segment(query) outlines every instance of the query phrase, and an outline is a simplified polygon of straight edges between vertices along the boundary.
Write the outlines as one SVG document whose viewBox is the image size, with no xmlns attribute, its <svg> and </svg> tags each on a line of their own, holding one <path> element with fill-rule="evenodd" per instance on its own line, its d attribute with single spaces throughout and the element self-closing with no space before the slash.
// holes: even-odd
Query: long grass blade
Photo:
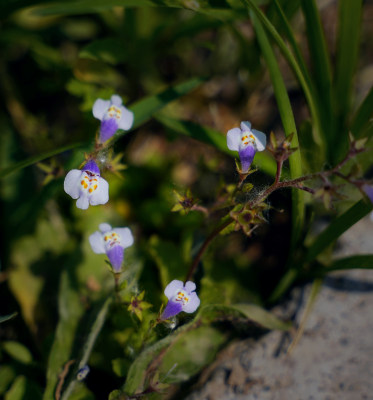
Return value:
<svg viewBox="0 0 373 400">
<path fill-rule="evenodd" d="M 351 103 L 355 69 L 357 64 L 360 41 L 361 18 L 362 4 L 362 0 L 339 0 L 339 22 L 337 40 L 337 55 L 335 73 L 335 87 L 334 99 L 336 111 L 336 124 L 337 122 L 336 132 L 339 136 L 335 143 L 337 144 L 343 141 L 347 142 L 348 138 L 348 131 L 346 128 L 346 124 L 349 115 Z"/>
<path fill-rule="evenodd" d="M 372 127 L 373 123 L 373 86 L 361 104 L 356 113 L 353 120 L 351 127 L 351 131 L 353 135 L 357 138 L 361 138 L 366 134 L 368 130 L 367 128 L 368 126 Z M 371 129 L 369 131 L 372 135 L 373 130 Z"/>
<path fill-rule="evenodd" d="M 353 225 L 366 215 L 372 210 L 372 204 L 364 200 L 360 200 L 348 210 L 331 222 L 329 226 L 319 235 L 317 237 L 309 248 L 305 258 L 305 262 L 310 262 L 316 259 L 317 256 Z"/>
<path fill-rule="evenodd" d="M 259 19 L 253 11 L 250 11 L 250 14 L 257 37 L 269 70 L 280 114 L 286 136 L 294 134 L 292 143 L 295 147 L 299 147 L 299 143 L 297 133 L 294 117 L 288 95 L 278 64 L 277 60 L 267 36 Z M 292 196 L 292 217 L 293 225 L 291 243 L 293 248 L 296 245 L 302 230 L 304 219 L 304 202 L 303 193 L 293 189 Z M 299 177 L 302 173 L 301 158 L 300 151 L 296 151 L 289 157 L 290 171 L 291 178 Z"/>
</svg>

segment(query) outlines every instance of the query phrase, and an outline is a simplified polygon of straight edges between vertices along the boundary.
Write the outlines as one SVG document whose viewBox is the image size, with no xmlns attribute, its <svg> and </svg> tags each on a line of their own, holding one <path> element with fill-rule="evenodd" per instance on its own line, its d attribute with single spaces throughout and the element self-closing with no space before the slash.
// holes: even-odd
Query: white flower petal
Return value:
<svg viewBox="0 0 373 400">
<path fill-rule="evenodd" d="M 90 197 L 88 202 L 92 205 L 105 204 L 108 202 L 109 198 L 109 191 L 108 193 L 109 186 L 106 180 L 101 177 L 97 177 L 98 181 L 97 185 L 98 187 L 97 188 Z"/>
<path fill-rule="evenodd" d="M 119 129 L 128 130 L 132 127 L 134 119 L 134 115 L 132 111 L 128 110 L 126 107 L 122 106 L 120 108 L 122 113 L 121 116 L 121 118 L 118 123 L 118 127 Z"/>
<path fill-rule="evenodd" d="M 69 172 L 66 176 L 64 182 L 64 191 L 68 194 L 74 199 L 77 199 L 80 195 L 80 181 L 82 173 L 82 171 L 80 170 L 74 169 Z"/>
<path fill-rule="evenodd" d="M 114 232 L 116 232 L 120 237 L 120 245 L 124 248 L 126 248 L 133 245 L 134 241 L 134 239 L 131 230 L 128 228 L 114 228 Z"/>
<path fill-rule="evenodd" d="M 266 146 L 266 135 L 262 132 L 261 132 L 254 129 L 253 128 L 252 133 L 256 139 L 255 143 L 257 151 L 259 151 L 259 152 L 264 150 Z"/>
<path fill-rule="evenodd" d="M 112 230 L 112 228 L 110 224 L 106 223 L 103 223 L 99 225 L 99 228 L 102 233 L 108 232 L 108 231 Z"/>
<path fill-rule="evenodd" d="M 183 282 L 179 280 L 173 280 L 173 281 L 169 283 L 166 287 L 164 291 L 164 293 L 169 300 L 175 295 L 178 290 L 183 288 L 184 286 Z"/>
<path fill-rule="evenodd" d="M 196 285 L 195 283 L 191 281 L 187 281 L 185 285 L 185 289 L 190 292 L 192 292 L 196 289 Z"/>
<path fill-rule="evenodd" d="M 241 130 L 238 128 L 233 128 L 227 132 L 227 146 L 230 150 L 234 151 L 238 151 L 241 140 Z"/>
<path fill-rule="evenodd" d="M 194 292 L 190 294 L 188 303 L 182 306 L 183 311 L 189 313 L 193 313 L 198 308 L 200 304 L 200 300 L 195 292 Z"/>
<path fill-rule="evenodd" d="M 94 104 L 92 109 L 93 115 L 96 118 L 102 121 L 103 118 L 106 112 L 110 106 L 110 102 L 109 100 L 97 99 Z"/>
<path fill-rule="evenodd" d="M 76 204 L 77 208 L 83 209 L 84 210 L 88 208 L 89 207 L 89 203 L 88 198 L 84 193 L 81 193 L 81 195 L 77 201 Z"/>
<path fill-rule="evenodd" d="M 248 121 L 242 121 L 240 125 L 241 126 L 241 130 L 244 131 L 250 131 L 251 129 L 251 123 Z"/>
<path fill-rule="evenodd" d="M 122 100 L 120 96 L 115 94 L 111 96 L 111 103 L 116 106 L 121 106 L 122 104 Z"/>
<path fill-rule="evenodd" d="M 104 254 L 105 252 L 104 241 L 101 232 L 97 231 L 96 230 L 89 238 L 89 242 L 93 251 L 97 254 Z"/>
</svg>

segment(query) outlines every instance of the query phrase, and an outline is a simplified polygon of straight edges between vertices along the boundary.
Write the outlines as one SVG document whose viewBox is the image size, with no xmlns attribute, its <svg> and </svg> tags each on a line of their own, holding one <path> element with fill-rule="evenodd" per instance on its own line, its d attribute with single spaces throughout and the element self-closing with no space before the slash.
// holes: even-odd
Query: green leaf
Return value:
<svg viewBox="0 0 373 400">
<path fill-rule="evenodd" d="M 335 260 L 331 265 L 327 266 L 323 272 L 327 273 L 333 271 L 339 270 L 354 269 L 373 269 L 373 255 L 357 255 L 341 259 Z"/>
<path fill-rule="evenodd" d="M 83 314 L 84 310 L 80 297 L 73 280 L 72 271 L 63 270 L 61 277 L 59 296 L 59 321 L 57 327 L 53 344 L 49 356 L 47 372 L 47 381 L 43 399 L 48 400 L 54 398 L 55 388 L 57 384 L 59 375 L 64 365 L 70 359 L 73 344 L 80 319 Z"/>
<path fill-rule="evenodd" d="M 222 133 L 211 128 L 200 125 L 193 122 L 173 119 L 159 114 L 156 117 L 157 120 L 170 129 L 176 132 L 211 145 L 224 152 L 232 156 L 234 153 L 227 148 L 226 137 Z M 276 171 L 276 164 L 272 157 L 265 153 L 262 152 L 255 155 L 254 164 L 258 166 L 263 171 L 274 176 Z"/>
<path fill-rule="evenodd" d="M 25 160 L 16 163 L 8 167 L 4 168 L 0 170 L 0 179 L 4 178 L 15 172 L 16 172 L 24 168 L 32 165 L 36 163 L 44 160 L 53 156 L 69 150 L 74 149 L 86 145 L 86 143 L 82 142 L 78 142 L 76 143 L 67 145 L 35 156 L 33 156 Z"/>
<path fill-rule="evenodd" d="M 4 393 L 8 390 L 9 386 L 13 383 L 16 377 L 16 373 L 13 367 L 6 365 L 2 364 L 0 368 L 0 395 L 4 395 Z"/>
<path fill-rule="evenodd" d="M 116 38 L 106 38 L 104 39 L 95 40 L 83 48 L 79 54 L 80 58 L 89 58 L 109 63 L 115 65 L 122 63 L 126 60 L 126 51 L 117 51 L 123 47 L 123 42 Z"/>
<path fill-rule="evenodd" d="M 156 263 L 159 270 L 161 281 L 163 288 L 164 288 L 174 279 L 184 280 L 183 279 L 186 273 L 186 268 L 184 264 L 180 250 L 181 249 L 174 244 L 175 243 L 163 241 L 156 236 L 152 236 L 149 242 L 148 249 L 153 258 Z"/>
<path fill-rule="evenodd" d="M 179 383 L 189 379 L 201 370 L 204 366 L 208 365 L 213 361 L 218 350 L 226 339 L 224 335 L 215 328 L 208 326 L 200 326 L 198 328 L 185 332 L 177 337 L 168 348 L 159 367 L 159 378 L 162 383 Z"/>
<path fill-rule="evenodd" d="M 365 128 L 369 123 L 372 127 L 373 109 L 373 87 L 372 87 L 358 109 L 354 117 L 353 121 L 351 125 L 351 131 L 353 135 L 357 138 L 363 137 L 365 133 Z M 373 131 L 371 128 L 369 138 Z"/>
<path fill-rule="evenodd" d="M 12 386 L 9 390 L 5 395 L 4 400 L 21 400 L 30 399 L 37 400 L 41 399 L 42 394 L 40 389 L 35 382 L 32 381 L 21 375 L 16 378 Z M 49 398 L 52 399 L 53 397 Z"/>
<path fill-rule="evenodd" d="M 88 364 L 88 361 L 96 341 L 106 320 L 108 314 L 109 308 L 114 298 L 109 297 L 102 305 L 99 309 L 97 316 L 93 324 L 86 341 L 85 342 L 82 350 L 82 354 L 79 362 L 78 362 L 73 375 L 70 375 L 70 380 L 67 381 L 67 386 L 63 393 L 61 400 L 65 400 L 69 399 L 74 390 L 75 387 L 78 382 L 77 377 L 77 373 L 80 368 L 82 368 Z"/>
<path fill-rule="evenodd" d="M 321 23 L 319 14 L 315 0 L 301 0 L 301 4 L 306 24 L 308 42 L 311 60 L 313 68 L 313 74 L 315 86 L 317 90 L 317 95 L 315 99 L 317 102 L 322 124 L 324 135 L 328 135 L 329 139 L 328 142 L 331 146 L 328 151 L 332 152 L 334 148 L 333 144 L 330 140 L 331 131 L 334 135 L 333 125 L 332 92 L 332 82 L 330 62 L 326 43 Z"/>
<path fill-rule="evenodd" d="M 313 130 L 314 140 L 320 147 L 322 142 L 322 134 L 323 134 L 316 95 L 312 87 L 303 74 L 302 69 L 282 38 L 281 36 L 273 25 L 258 7 L 253 0 L 245 0 L 246 3 L 255 14 L 266 29 L 279 48 L 292 69 L 304 92 L 310 111 L 315 129 Z M 321 147 L 318 151 L 322 152 L 325 150 Z"/>
<path fill-rule="evenodd" d="M 339 0 L 339 7 L 338 29 L 337 40 L 337 52 L 335 74 L 335 88 L 334 99 L 336 106 L 336 116 L 338 139 L 335 143 L 339 143 L 342 139 L 347 143 L 347 136 L 348 132 L 345 126 L 350 110 L 354 80 L 354 74 L 356 69 L 360 44 L 361 15 L 362 7 L 362 0 Z M 342 133 L 344 133 L 344 137 L 340 138 Z"/>
<path fill-rule="evenodd" d="M 2 349 L 7 353 L 14 359 L 24 364 L 28 364 L 32 362 L 32 355 L 31 353 L 25 346 L 18 342 L 14 341 L 4 341 L 2 344 Z"/>
<path fill-rule="evenodd" d="M 297 133 L 294 117 L 284 81 L 283 80 L 275 54 L 259 19 L 255 13 L 251 11 L 251 17 L 258 39 L 260 45 L 269 70 L 281 118 L 284 128 L 286 136 L 293 134 L 292 147 L 299 147 L 299 143 Z M 292 231 L 291 244 L 293 248 L 297 245 L 302 229 L 304 221 L 304 197 L 302 192 L 294 189 L 292 192 Z M 295 151 L 289 158 L 290 170 L 290 174 L 293 179 L 302 175 L 301 157 L 300 151 Z"/>
<path fill-rule="evenodd" d="M 192 78 L 192 79 L 174 86 L 168 88 L 162 92 L 156 95 L 149 96 L 144 99 L 139 101 L 129 108 L 134 114 L 134 124 L 132 130 L 139 126 L 143 123 L 147 121 L 153 114 L 160 110 L 168 104 L 176 100 L 181 97 L 190 92 L 197 87 L 207 79 L 204 78 Z"/>
<path fill-rule="evenodd" d="M 278 330 L 289 330 L 292 323 L 284 322 L 268 311 L 257 305 L 253 304 L 235 304 L 230 306 L 222 305 L 207 305 L 201 308 L 197 317 L 198 318 L 207 323 L 211 323 L 215 320 L 230 319 L 232 318 L 243 317 L 265 329 Z"/>
<path fill-rule="evenodd" d="M 340 216 L 333 220 L 325 230 L 319 234 L 309 248 L 306 255 L 305 260 L 307 262 L 311 262 L 324 250 L 353 225 L 366 215 L 372 210 L 372 204 L 364 200 L 361 200 L 354 205 Z"/>
<path fill-rule="evenodd" d="M 1 316 L 0 319 L 0 323 L 2 323 L 9 320 L 14 318 L 14 317 L 18 315 L 18 312 L 14 312 L 14 313 L 4 316 Z"/>
</svg>

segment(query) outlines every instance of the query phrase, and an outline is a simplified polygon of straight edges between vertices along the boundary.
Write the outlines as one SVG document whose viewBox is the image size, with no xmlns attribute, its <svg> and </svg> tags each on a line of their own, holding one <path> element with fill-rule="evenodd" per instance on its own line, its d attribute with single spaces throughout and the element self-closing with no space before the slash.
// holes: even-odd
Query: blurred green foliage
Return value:
<svg viewBox="0 0 373 400">
<path fill-rule="evenodd" d="M 246 335 L 266 329 L 286 329 L 290 327 L 262 308 L 269 300 L 278 301 L 294 282 L 325 275 L 330 270 L 352 268 L 373 268 L 371 255 L 334 261 L 324 255 L 340 235 L 372 209 L 357 189 L 345 188 L 346 200 L 337 201 L 333 213 L 325 210 L 307 195 L 301 197 L 294 189 L 271 195 L 271 209 L 264 215 L 269 220 L 249 238 L 229 226 L 211 243 L 197 269 L 194 279 L 202 305 L 195 318 L 181 315 L 178 330 L 171 323 L 148 331 L 164 300 L 163 289 L 173 279 L 184 279 L 199 249 L 213 229 L 227 216 L 224 200 L 237 179 L 232 153 L 226 148 L 225 131 L 248 119 L 260 130 L 294 137 L 293 145 L 300 148 L 286 164 L 284 174 L 291 178 L 337 165 L 348 149 L 348 133 L 368 139 L 367 152 L 355 157 L 356 170 L 362 177 L 372 165 L 373 101 L 369 60 L 371 27 L 361 18 L 367 10 L 361 0 L 340 0 L 333 14 L 334 32 L 325 31 L 324 10 L 313 0 L 240 1 L 236 0 L 94 0 L 60 1 L 4 0 L 0 6 L 0 114 L 1 132 L 0 161 L 2 230 L 0 284 L 0 393 L 6 400 L 29 399 L 89 399 L 120 398 L 123 390 L 130 395 L 144 391 L 153 397 L 167 397 L 167 385 L 187 381 L 213 360 L 217 351 L 235 335 Z M 107 171 L 103 175 L 110 183 L 110 203 L 80 211 L 63 191 L 63 179 L 69 169 L 80 167 L 85 153 L 92 151 L 98 124 L 90 112 L 97 97 L 106 99 L 118 92 L 135 116 L 135 126 L 128 132 L 119 132 L 111 143 L 116 153 L 123 153 L 127 169 L 118 176 Z M 131 226 L 136 244 L 126 251 L 121 296 L 124 306 L 113 300 L 114 282 L 103 256 L 93 254 L 87 239 L 103 221 L 116 226 Z M 254 159 L 260 171 L 249 177 L 245 200 L 260 192 L 272 182 L 277 166 L 269 154 L 261 153 Z M 207 219 L 202 209 L 183 213 L 170 212 L 177 202 L 173 192 L 186 193 L 189 188 L 198 206 L 214 207 Z M 143 292 L 153 307 L 144 311 L 142 320 L 128 310 L 129 300 Z M 327 229 L 317 238 L 311 231 L 312 221 L 322 215 L 332 220 Z M 91 370 L 85 382 L 77 381 L 77 370 L 88 363 Z"/>
</svg>

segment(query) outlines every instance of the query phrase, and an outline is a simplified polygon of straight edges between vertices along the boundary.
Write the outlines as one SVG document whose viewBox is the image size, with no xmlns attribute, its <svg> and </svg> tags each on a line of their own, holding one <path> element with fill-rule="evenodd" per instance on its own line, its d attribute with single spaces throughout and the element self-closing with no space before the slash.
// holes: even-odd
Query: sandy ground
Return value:
<svg viewBox="0 0 373 400">
<path fill-rule="evenodd" d="M 220 353 L 214 364 L 201 376 L 200 383 L 186 399 L 191 400 L 228 400 L 233 399 L 244 400 L 346 400 L 373 399 L 373 270 L 353 270 L 345 272 L 333 273 L 326 278 L 309 317 L 306 322 L 304 333 L 296 346 L 289 355 L 288 348 L 295 333 L 271 332 L 255 343 L 251 338 L 233 343 Z M 352 254 L 368 254 L 373 252 L 373 223 L 368 217 L 352 227 L 341 239 L 336 254 L 339 258 Z M 297 324 L 301 320 L 311 286 L 293 289 L 290 301 L 282 307 L 282 312 L 289 315 L 295 312 Z"/>
</svg>

